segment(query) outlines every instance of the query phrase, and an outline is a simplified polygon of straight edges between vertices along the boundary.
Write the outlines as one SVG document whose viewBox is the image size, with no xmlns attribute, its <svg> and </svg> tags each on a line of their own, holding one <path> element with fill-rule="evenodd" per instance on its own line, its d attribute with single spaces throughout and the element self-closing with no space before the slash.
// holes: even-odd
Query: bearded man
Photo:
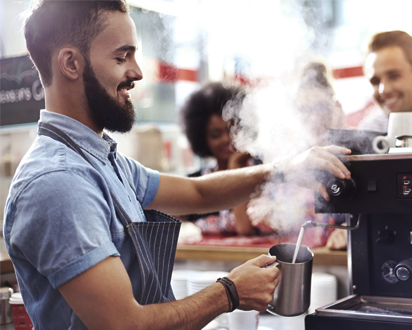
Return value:
<svg viewBox="0 0 412 330">
<path fill-rule="evenodd" d="M 143 76 L 135 57 L 138 43 L 136 30 L 125 1 L 74 1 L 42 0 L 32 11 L 25 24 L 25 36 L 28 50 L 40 74 L 45 91 L 46 110 L 41 112 L 37 139 L 20 164 L 13 179 L 5 210 L 4 236 L 9 255 L 14 265 L 23 300 L 35 329 L 200 329 L 220 314 L 237 309 L 262 311 L 266 309 L 278 282 L 279 269 L 265 266 L 274 262 L 275 258 L 260 256 L 232 270 L 229 275 L 202 291 L 176 302 L 170 284 L 180 222 L 164 213 L 177 214 L 205 213 L 232 207 L 246 202 L 262 182 L 272 176 L 311 187 L 327 198 L 326 188 L 310 175 L 309 169 L 317 168 L 328 171 L 341 178 L 350 178 L 350 173 L 334 154 L 349 154 L 349 149 L 337 147 L 315 148 L 276 164 L 264 164 L 244 169 L 225 171 L 197 178 L 189 178 L 160 174 L 117 152 L 117 145 L 104 130 L 126 132 L 132 128 L 135 119 L 129 91 Z"/>
</svg>

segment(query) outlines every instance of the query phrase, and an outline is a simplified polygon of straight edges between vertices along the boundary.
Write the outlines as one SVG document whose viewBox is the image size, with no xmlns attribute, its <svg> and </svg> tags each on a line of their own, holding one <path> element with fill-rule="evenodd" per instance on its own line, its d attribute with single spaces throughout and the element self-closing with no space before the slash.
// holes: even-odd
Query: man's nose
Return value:
<svg viewBox="0 0 412 330">
<path fill-rule="evenodd" d="M 132 62 L 131 60 L 130 66 L 126 74 L 127 75 L 127 79 L 132 80 L 134 81 L 143 79 L 143 74 L 140 67 L 137 62 L 135 58 Z"/>
<path fill-rule="evenodd" d="M 379 94 L 386 94 L 390 92 L 390 84 L 389 84 L 382 82 L 379 85 L 378 90 Z"/>
</svg>

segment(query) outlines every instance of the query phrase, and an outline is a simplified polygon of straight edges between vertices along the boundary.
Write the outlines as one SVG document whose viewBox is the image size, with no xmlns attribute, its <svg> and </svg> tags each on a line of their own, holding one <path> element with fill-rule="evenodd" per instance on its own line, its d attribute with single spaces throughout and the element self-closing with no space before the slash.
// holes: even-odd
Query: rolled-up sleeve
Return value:
<svg viewBox="0 0 412 330">
<path fill-rule="evenodd" d="M 145 167 L 138 162 L 126 157 L 119 155 L 120 164 L 121 164 L 127 176 L 132 178 L 133 185 L 138 197 L 139 201 L 141 201 L 143 209 L 152 203 L 157 193 L 159 187 L 160 179 L 160 175 L 158 171 Z"/>
</svg>

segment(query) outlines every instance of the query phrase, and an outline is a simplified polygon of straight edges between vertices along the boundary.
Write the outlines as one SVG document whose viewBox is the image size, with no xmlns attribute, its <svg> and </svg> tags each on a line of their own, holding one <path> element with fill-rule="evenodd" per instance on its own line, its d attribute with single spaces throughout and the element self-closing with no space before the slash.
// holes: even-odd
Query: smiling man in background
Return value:
<svg viewBox="0 0 412 330">
<path fill-rule="evenodd" d="M 386 132 L 388 127 L 388 117 L 391 112 L 412 112 L 412 36 L 403 31 L 388 31 L 374 35 L 368 45 L 368 52 L 364 67 L 364 71 L 373 88 L 373 95 L 374 99 L 382 111 L 365 118 L 359 125 L 358 129 Z"/>
<path fill-rule="evenodd" d="M 200 329 L 220 314 L 236 309 L 264 311 L 271 300 L 278 281 L 279 270 L 275 267 L 264 267 L 276 260 L 264 255 L 249 261 L 231 271 L 226 278 L 196 294 L 180 301 L 175 301 L 170 285 L 180 222 L 164 213 L 147 209 L 154 209 L 173 214 L 205 213 L 244 204 L 266 179 L 275 177 L 280 181 L 294 182 L 314 189 L 328 199 L 325 187 L 314 179 L 311 171 L 315 168 L 328 171 L 341 178 L 350 178 L 350 173 L 334 154 L 348 154 L 350 150 L 339 147 L 314 148 L 274 164 L 265 164 L 243 169 L 223 171 L 198 178 L 189 178 L 160 174 L 117 152 L 116 143 L 103 130 L 126 132 L 134 125 L 135 115 L 128 91 L 144 76 L 136 60 L 137 34 L 125 1 L 78 1 L 42 0 L 34 7 L 25 24 L 25 33 L 27 48 L 40 74 L 45 90 L 46 109 L 41 112 L 36 140 L 20 164 L 13 179 L 5 210 L 4 235 L 7 248 L 14 266 L 25 305 L 36 329 Z"/>
<path fill-rule="evenodd" d="M 389 115 L 392 112 L 412 112 L 412 36 L 405 32 L 396 30 L 392 31 L 382 32 L 374 35 L 368 44 L 367 55 L 364 66 L 364 71 L 365 75 L 373 87 L 373 97 L 380 110 L 364 118 L 359 124 L 358 130 L 368 130 L 380 132 L 387 132 Z M 332 249 L 341 249 L 347 246 L 347 230 L 336 230 L 332 233 L 327 246 Z"/>
</svg>

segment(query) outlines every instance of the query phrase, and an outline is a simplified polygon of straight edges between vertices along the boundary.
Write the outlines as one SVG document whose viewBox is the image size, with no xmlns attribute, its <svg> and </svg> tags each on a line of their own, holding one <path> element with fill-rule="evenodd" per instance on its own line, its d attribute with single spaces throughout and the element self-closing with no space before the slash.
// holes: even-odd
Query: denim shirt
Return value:
<svg viewBox="0 0 412 330">
<path fill-rule="evenodd" d="M 85 329 L 84 325 L 77 317 L 58 291 L 58 287 L 110 256 L 120 256 L 132 282 L 134 292 L 139 288 L 138 277 L 139 270 L 132 244 L 121 223 L 117 218 L 109 188 L 133 221 L 145 221 L 144 213 L 129 183 L 133 186 L 143 207 L 147 206 L 153 201 L 158 189 L 160 177 L 158 172 L 146 168 L 137 162 L 116 152 L 117 143 L 104 133 L 103 138 L 89 128 L 74 119 L 42 109 L 39 120 L 53 125 L 67 134 L 77 143 L 93 164 L 94 168 L 75 152 L 59 142 L 45 136 L 38 136 L 28 152 L 20 163 L 12 182 L 5 209 L 4 235 L 7 249 L 14 266 L 25 306 L 36 329 Z"/>
</svg>

